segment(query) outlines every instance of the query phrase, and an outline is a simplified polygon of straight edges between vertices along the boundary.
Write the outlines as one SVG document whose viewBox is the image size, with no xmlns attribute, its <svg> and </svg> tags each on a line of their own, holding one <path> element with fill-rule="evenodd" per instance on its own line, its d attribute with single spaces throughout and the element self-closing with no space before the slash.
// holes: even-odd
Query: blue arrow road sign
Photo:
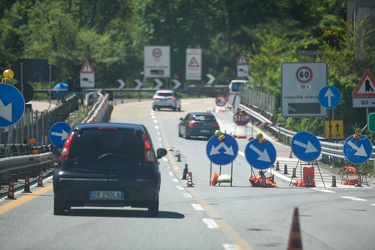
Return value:
<svg viewBox="0 0 375 250">
<path fill-rule="evenodd" d="M 225 139 L 221 141 L 219 139 L 217 136 L 212 136 L 207 143 L 206 148 L 206 153 L 211 162 L 212 162 L 218 165 L 226 165 L 234 161 L 238 154 L 239 147 L 237 142 L 233 137 L 229 135 L 224 133 Z"/>
<path fill-rule="evenodd" d="M 2 83 L 0 86 L 0 128 L 8 127 L 16 123 L 20 120 L 24 113 L 25 109 L 25 104 L 24 97 L 18 89 L 11 85 Z"/>
<path fill-rule="evenodd" d="M 347 160 L 352 163 L 355 164 L 361 164 L 365 162 L 371 157 L 372 151 L 372 145 L 370 140 L 366 137 L 362 135 L 361 134 L 359 139 L 355 139 L 352 135 L 347 138 L 343 146 L 343 153 Z"/>
<path fill-rule="evenodd" d="M 341 95 L 339 90 L 336 87 L 332 86 L 325 86 L 319 91 L 318 98 L 319 102 L 323 107 L 328 108 L 332 108 L 336 107 L 339 103 L 341 99 Z"/>
<path fill-rule="evenodd" d="M 249 142 L 245 149 L 245 155 L 246 159 L 251 166 L 257 169 L 264 170 L 269 168 L 273 165 L 276 160 L 276 156 L 277 156 L 275 147 L 274 146 L 271 142 L 267 141 L 260 143 L 258 139 L 254 139 L 250 141 Z"/>
<path fill-rule="evenodd" d="M 321 146 L 320 142 L 315 135 L 312 134 L 308 132 L 299 132 L 293 136 L 291 144 L 291 148 L 295 156 L 299 159 L 306 162 L 314 161 L 315 160 L 320 156 L 321 152 Z"/>
<path fill-rule="evenodd" d="M 59 123 L 55 123 L 50 129 L 49 135 L 51 143 L 56 146 L 58 147 L 62 147 L 64 144 L 66 140 L 71 129 L 71 128 L 67 123 L 63 122 L 57 122 Z"/>
</svg>

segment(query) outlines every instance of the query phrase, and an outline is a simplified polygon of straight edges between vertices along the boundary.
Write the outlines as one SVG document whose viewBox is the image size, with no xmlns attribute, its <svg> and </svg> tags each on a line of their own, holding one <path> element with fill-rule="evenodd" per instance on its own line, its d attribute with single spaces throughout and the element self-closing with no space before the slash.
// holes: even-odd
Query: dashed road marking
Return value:
<svg viewBox="0 0 375 250">
<path fill-rule="evenodd" d="M 197 204 L 192 204 L 193 208 L 198 211 L 203 211 L 203 207 L 202 209 L 201 205 Z"/>
<path fill-rule="evenodd" d="M 215 220 L 209 219 L 202 219 L 205 224 L 206 224 L 209 229 L 217 229 L 218 227 L 218 225 L 213 221 Z"/>
</svg>

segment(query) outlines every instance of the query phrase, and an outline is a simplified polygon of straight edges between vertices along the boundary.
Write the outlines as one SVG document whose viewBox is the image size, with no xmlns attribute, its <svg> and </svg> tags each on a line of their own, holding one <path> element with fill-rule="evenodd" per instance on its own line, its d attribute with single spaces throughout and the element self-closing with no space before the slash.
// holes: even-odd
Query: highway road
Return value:
<svg viewBox="0 0 375 250">
<path fill-rule="evenodd" d="M 287 249 L 290 237 L 294 211 L 298 208 L 298 224 L 300 229 L 293 233 L 302 243 L 304 249 L 372 249 L 375 244 L 373 233 L 375 222 L 375 196 L 373 187 L 357 187 L 340 185 L 339 180 L 337 187 L 331 187 L 331 175 L 321 167 L 322 178 L 315 177 L 316 188 L 303 188 L 290 185 L 291 173 L 285 175 L 283 171 L 269 170 L 266 175 L 275 174 L 275 181 L 279 188 L 252 187 L 249 181 L 252 169 L 244 157 L 244 153 L 248 140 L 238 138 L 239 154 L 233 162 L 233 182 L 214 186 L 209 185 L 211 163 L 206 154 L 207 139 L 191 139 L 179 138 L 177 127 L 180 119 L 189 111 L 214 111 L 222 130 L 229 134 L 245 132 L 249 135 L 259 133 L 256 128 L 241 131 L 242 127 L 236 127 L 232 119 L 233 113 L 216 110 L 214 97 L 205 99 L 188 99 L 182 101 L 182 111 L 176 112 L 167 110 L 155 111 L 151 110 L 151 100 L 124 100 L 124 103 L 117 101 L 111 117 L 112 122 L 144 123 L 150 131 L 155 148 L 164 147 L 169 151 L 168 155 L 160 160 L 160 167 L 162 175 L 162 185 L 160 197 L 160 216 L 156 218 L 148 218 L 146 209 L 74 208 L 63 216 L 53 216 L 53 193 L 50 179 L 44 180 L 44 187 L 31 187 L 32 194 L 17 192 L 14 200 L 0 199 L 0 249 L 168 249 L 222 249 L 229 250 L 252 249 Z M 284 165 L 297 166 L 298 160 L 294 158 L 289 158 L 290 148 L 273 141 L 271 137 L 265 137 L 275 145 L 281 170 Z M 187 186 L 187 180 L 182 180 L 183 170 L 187 166 L 192 175 L 192 186 Z M 222 166 L 222 173 L 230 174 L 230 165 Z M 212 170 L 217 173 L 220 167 L 212 164 Z M 181 154 L 180 162 L 176 156 L 177 150 Z"/>
</svg>

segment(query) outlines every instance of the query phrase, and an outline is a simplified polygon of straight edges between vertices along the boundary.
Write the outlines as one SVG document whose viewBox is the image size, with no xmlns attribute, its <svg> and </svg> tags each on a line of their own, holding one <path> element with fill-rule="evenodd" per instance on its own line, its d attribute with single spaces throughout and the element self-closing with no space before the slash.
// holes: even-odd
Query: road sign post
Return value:
<svg viewBox="0 0 375 250">
<path fill-rule="evenodd" d="M 19 90 L 15 87 L 9 84 L 1 83 L 0 86 L 0 127 L 2 128 L 11 126 L 18 122 L 22 117 L 24 113 L 25 109 L 25 101 L 23 96 Z"/>
<path fill-rule="evenodd" d="M 374 133 L 375 133 L 375 113 L 369 113 L 368 118 L 368 128 L 369 132 Z"/>
<path fill-rule="evenodd" d="M 64 144 L 66 140 L 71 129 L 71 128 L 68 123 L 62 122 L 57 122 L 50 128 L 49 137 L 52 144 L 57 147 L 63 147 Z"/>
<path fill-rule="evenodd" d="M 276 150 L 273 144 L 267 140 L 262 143 L 260 143 L 258 139 L 253 139 L 249 141 L 250 142 L 246 145 L 245 152 L 245 156 L 248 163 L 253 167 L 260 170 L 266 170 L 272 166 L 276 160 Z"/>
</svg>

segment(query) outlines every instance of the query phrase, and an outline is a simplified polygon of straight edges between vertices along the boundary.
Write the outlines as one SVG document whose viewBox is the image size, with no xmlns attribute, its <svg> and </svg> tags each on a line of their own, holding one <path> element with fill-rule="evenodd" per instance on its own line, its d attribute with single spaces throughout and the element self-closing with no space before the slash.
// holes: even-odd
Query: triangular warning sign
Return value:
<svg viewBox="0 0 375 250">
<path fill-rule="evenodd" d="M 197 61 L 195 57 L 192 57 L 191 61 L 189 62 L 188 67 L 199 67 L 199 63 Z"/>
<path fill-rule="evenodd" d="M 247 59 L 246 58 L 244 52 L 243 54 L 242 52 L 237 60 L 236 65 L 248 65 L 249 63 Z"/>
<path fill-rule="evenodd" d="M 375 97 L 375 80 L 369 70 L 366 70 L 358 84 L 352 94 L 352 97 Z"/>
<path fill-rule="evenodd" d="M 85 62 L 82 67 L 80 73 L 95 73 L 89 61 L 85 61 Z"/>
</svg>

